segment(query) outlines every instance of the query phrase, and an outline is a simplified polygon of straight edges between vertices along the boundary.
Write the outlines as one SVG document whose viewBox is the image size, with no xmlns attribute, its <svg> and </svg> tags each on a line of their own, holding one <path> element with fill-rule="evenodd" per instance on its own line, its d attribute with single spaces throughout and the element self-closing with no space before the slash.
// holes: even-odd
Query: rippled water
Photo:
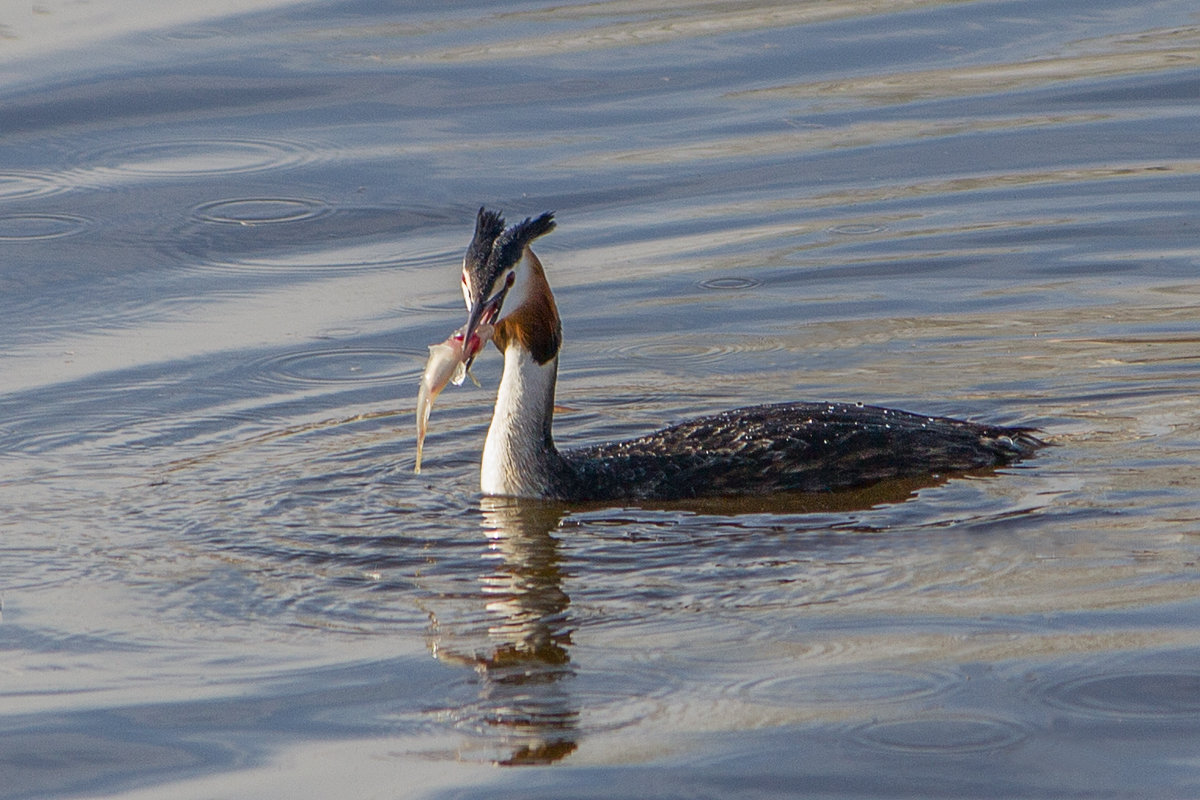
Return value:
<svg viewBox="0 0 1200 800">
<path fill-rule="evenodd" d="M 1186 796 L 1200 791 L 1200 512 L 1200 243 L 1200 18 L 1192 2 L 1067 2 L 408 4 L 259 2 L 180 8 L 122 0 L 96 8 L 52 0 L 0 26 L 0 659 L 0 797 L 939 797 Z M 477 496 L 477 459 L 500 366 L 493 353 L 476 366 L 483 388 L 450 389 L 438 400 L 421 476 L 413 475 L 413 403 L 427 348 L 463 323 L 457 266 L 481 202 L 518 217 L 555 209 L 561 227 L 539 244 L 566 324 L 557 439 L 594 444 L 732 405 L 796 399 L 861 401 L 1042 429 L 1054 446 L 1016 469 L 845 496 L 628 508 L 515 504 Z"/>
</svg>

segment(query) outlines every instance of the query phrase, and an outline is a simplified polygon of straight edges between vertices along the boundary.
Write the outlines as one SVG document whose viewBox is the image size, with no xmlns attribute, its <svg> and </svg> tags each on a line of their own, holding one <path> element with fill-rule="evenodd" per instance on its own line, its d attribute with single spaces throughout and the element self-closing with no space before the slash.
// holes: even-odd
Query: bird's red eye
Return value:
<svg viewBox="0 0 1200 800">
<path fill-rule="evenodd" d="M 506 278 L 506 286 L 510 287 L 514 284 L 515 280 L 515 273 L 509 272 Z"/>
</svg>

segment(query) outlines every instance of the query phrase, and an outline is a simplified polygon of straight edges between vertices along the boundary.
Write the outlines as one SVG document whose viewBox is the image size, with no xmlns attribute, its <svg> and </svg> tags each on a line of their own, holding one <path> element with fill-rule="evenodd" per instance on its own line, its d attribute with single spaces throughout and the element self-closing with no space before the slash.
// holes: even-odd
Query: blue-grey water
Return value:
<svg viewBox="0 0 1200 800">
<path fill-rule="evenodd" d="M 48 0 L 0 16 L 0 798 L 388 798 L 1176 797 L 1200 794 L 1200 16 L 1193 0 L 949 2 L 420 2 L 78 3 Z M 556 435 L 561 445 L 597 443 L 739 404 L 791 400 L 859 401 L 1041 429 L 1054 446 L 1014 469 L 809 503 L 711 503 L 689 507 L 576 507 L 488 501 L 477 494 L 477 462 L 500 366 L 492 351 L 475 368 L 482 387 L 447 388 L 434 409 L 422 475 L 414 475 L 414 399 L 427 348 L 463 323 L 458 266 L 481 203 L 518 218 L 554 209 L 561 226 L 538 244 L 566 325 Z"/>
</svg>

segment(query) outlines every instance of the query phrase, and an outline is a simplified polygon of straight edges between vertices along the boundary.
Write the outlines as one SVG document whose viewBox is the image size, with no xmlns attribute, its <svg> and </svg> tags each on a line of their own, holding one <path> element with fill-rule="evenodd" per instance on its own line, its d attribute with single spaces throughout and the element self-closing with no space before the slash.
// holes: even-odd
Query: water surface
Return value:
<svg viewBox="0 0 1200 800">
<path fill-rule="evenodd" d="M 1179 796 L 1197 792 L 1200 712 L 1198 541 L 1200 174 L 1200 21 L 1191 3 L 739 3 L 405 4 L 268 2 L 167 12 L 129 0 L 99 19 L 87 7 L 45 2 L 0 37 L 0 516 L 0 797 L 616 797 Z M 448 389 L 437 402 L 421 476 L 413 475 L 413 403 L 427 348 L 463 323 L 457 266 L 482 202 L 517 218 L 555 209 L 561 226 L 538 244 L 566 325 L 556 435 L 561 444 L 593 444 L 735 405 L 797 399 L 865 402 L 1042 429 L 1055 446 L 1016 468 L 818 502 L 724 503 L 637 508 L 516 504 L 479 498 L 476 466 L 500 366 L 493 352 L 475 368 L 483 388 Z"/>
</svg>

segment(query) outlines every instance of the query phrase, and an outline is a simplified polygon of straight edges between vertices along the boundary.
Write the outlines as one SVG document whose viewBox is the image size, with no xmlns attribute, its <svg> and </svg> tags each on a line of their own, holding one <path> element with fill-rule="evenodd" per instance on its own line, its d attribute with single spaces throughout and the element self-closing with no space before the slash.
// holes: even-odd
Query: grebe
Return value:
<svg viewBox="0 0 1200 800">
<path fill-rule="evenodd" d="M 442 344 L 433 346 L 418 398 L 418 472 L 426 423 L 433 399 L 453 376 L 457 384 L 490 338 L 503 354 L 504 364 L 494 412 L 482 455 L 481 486 L 483 494 L 573 501 L 674 500 L 726 495 L 829 491 L 867 486 L 881 481 L 1010 464 L 1043 446 L 1030 428 L 999 427 L 857 404 L 789 403 L 742 408 L 682 423 L 630 441 L 559 452 L 551 435 L 559 351 L 562 344 L 561 321 L 542 265 L 529 245 L 556 226 L 551 212 L 506 228 L 502 215 L 481 207 L 463 264 L 462 290 L 468 311 L 467 323 Z"/>
</svg>

